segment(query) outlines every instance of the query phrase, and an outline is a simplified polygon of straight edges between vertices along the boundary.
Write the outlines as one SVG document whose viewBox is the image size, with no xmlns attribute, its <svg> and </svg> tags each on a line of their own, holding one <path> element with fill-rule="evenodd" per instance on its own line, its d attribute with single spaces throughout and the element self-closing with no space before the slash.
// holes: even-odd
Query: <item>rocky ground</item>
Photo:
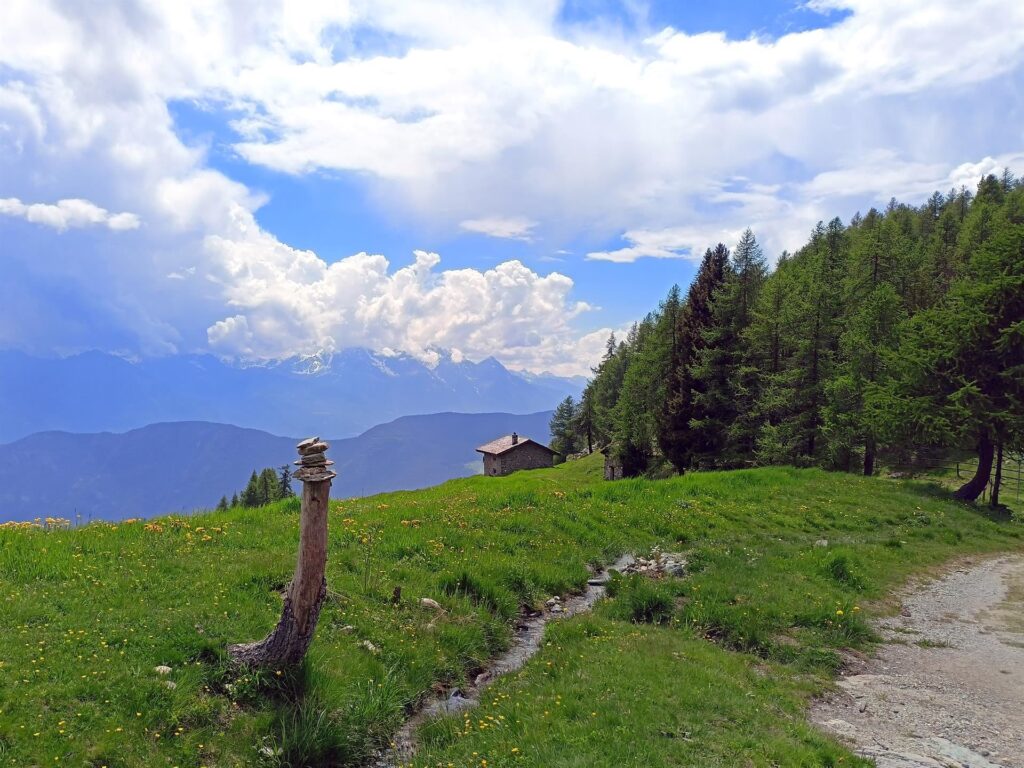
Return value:
<svg viewBox="0 0 1024 768">
<path fill-rule="evenodd" d="M 853 658 L 836 694 L 817 703 L 810 714 L 816 723 L 851 744 L 859 754 L 874 759 L 879 768 L 1024 768 L 1024 556 L 1016 555 L 981 561 L 960 561 L 938 580 L 913 585 L 903 594 L 901 613 L 880 623 L 879 629 L 886 642 L 873 659 Z"/>
</svg>

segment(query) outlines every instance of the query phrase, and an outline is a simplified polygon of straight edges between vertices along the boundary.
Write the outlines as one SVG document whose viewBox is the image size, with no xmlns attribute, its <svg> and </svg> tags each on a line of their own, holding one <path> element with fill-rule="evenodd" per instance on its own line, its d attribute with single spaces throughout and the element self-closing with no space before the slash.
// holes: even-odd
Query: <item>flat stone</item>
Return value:
<svg viewBox="0 0 1024 768">
<path fill-rule="evenodd" d="M 301 443 L 298 449 L 300 454 L 304 456 L 318 453 L 322 453 L 328 450 L 330 446 L 326 441 L 319 441 L 303 447 Z"/>
<path fill-rule="evenodd" d="M 301 453 L 303 453 L 311 446 L 321 442 L 320 438 L 318 436 L 304 439 L 297 444 L 297 450 Z"/>
</svg>

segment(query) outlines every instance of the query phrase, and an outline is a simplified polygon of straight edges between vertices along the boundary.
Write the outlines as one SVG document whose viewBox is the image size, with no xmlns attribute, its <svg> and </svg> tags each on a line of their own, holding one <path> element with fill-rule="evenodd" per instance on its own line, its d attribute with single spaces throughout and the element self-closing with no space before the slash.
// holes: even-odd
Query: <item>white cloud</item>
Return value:
<svg viewBox="0 0 1024 768">
<path fill-rule="evenodd" d="M 570 299 L 573 281 L 557 272 L 542 276 L 514 260 L 487 270 L 466 269 L 438 271 L 440 256 L 417 250 L 413 263 L 393 271 L 385 257 L 362 253 L 328 264 L 310 252 L 288 248 L 263 232 L 254 232 L 248 236 L 208 239 L 205 248 L 222 271 L 210 275 L 224 286 L 228 302 L 237 313 L 211 325 L 207 333 L 211 347 L 222 354 L 272 358 L 362 346 L 403 350 L 429 362 L 436 360 L 436 348 L 457 349 L 462 356 L 478 359 L 500 352 L 503 361 L 520 366 L 562 362 L 555 355 L 573 344 L 576 335 L 570 321 L 589 309 L 588 304 Z"/>
<path fill-rule="evenodd" d="M 486 235 L 491 237 L 529 241 L 533 229 L 537 226 L 537 222 L 531 220 L 524 217 L 508 217 L 492 216 L 483 218 L 463 220 L 459 225 L 462 230 Z"/>
<path fill-rule="evenodd" d="M 20 218 L 55 229 L 61 232 L 73 227 L 104 226 L 115 231 L 136 229 L 141 225 L 137 214 L 124 212 L 113 214 L 89 201 L 82 199 L 63 199 L 54 204 L 39 203 L 27 204 L 16 198 L 1 198 L 0 203 L 0 214 Z"/>
<path fill-rule="evenodd" d="M 738 241 L 742 230 L 709 230 L 681 227 L 656 230 L 636 230 L 628 231 L 623 234 L 623 239 L 629 242 L 628 246 L 616 250 L 591 252 L 585 257 L 589 260 L 605 261 L 617 263 L 630 263 L 642 258 L 682 258 L 698 261 L 703 257 L 704 250 L 720 242 L 730 245 Z"/>
<path fill-rule="evenodd" d="M 730 40 L 718 33 L 688 34 L 668 28 L 625 46 L 597 38 L 576 41 L 557 35 L 540 8 L 528 34 L 503 33 L 497 24 L 437 38 L 399 53 L 314 64 L 267 57 L 242 70 L 234 96 L 251 106 L 253 117 L 239 122 L 246 130 L 236 149 L 251 161 L 293 173 L 319 169 L 358 171 L 376 179 L 387 199 L 429 220 L 475 221 L 490 210 L 522 207 L 522 216 L 539 224 L 616 231 L 703 226 L 740 229 L 733 209 L 707 210 L 700 202 L 724 180 L 781 156 L 813 177 L 884 150 L 899 164 L 948 167 L 987 153 L 979 141 L 969 150 L 958 120 L 949 119 L 971 95 L 964 89 L 1021 70 L 1024 6 L 1014 0 L 883 3 L 878 0 L 842 2 L 854 12 L 837 26 L 766 39 Z M 1021 140 L 996 118 L 974 113 L 972 130 L 986 139 Z M 481 8 L 467 3 L 459 11 L 476 20 Z M 876 190 L 897 174 L 878 176 Z M 401 26 L 393 9 L 387 23 Z M 804 234 L 814 222 L 804 221 L 798 229 Z M 496 22 L 508 7 L 496 5 Z"/>
<path fill-rule="evenodd" d="M 190 0 L 94 4 L 8 0 L 0 14 L 0 212 L 58 228 L 139 229 L 130 249 L 117 237 L 83 245 L 76 257 L 39 265 L 32 250 L 4 249 L 28 283 L 74 285 L 121 349 L 134 343 L 143 350 L 217 349 L 257 357 L 354 344 L 410 350 L 426 358 L 440 346 L 537 370 L 585 371 L 607 328 L 582 337 L 577 329 L 601 318 L 584 311 L 567 275 L 542 275 L 515 261 L 487 269 L 442 270 L 436 256 L 418 253 L 412 265 L 394 270 L 383 256 L 359 254 L 336 261 L 281 243 L 255 220 L 265 196 L 210 168 L 205 146 L 187 146 L 177 134 L 168 104 L 186 102 L 208 110 L 211 120 L 234 120 L 233 152 L 246 161 L 290 173 L 357 173 L 369 196 L 392 215 L 430 232 L 468 231 L 521 240 L 598 243 L 621 234 L 623 248 L 591 248 L 588 259 L 625 262 L 646 258 L 695 258 L 720 239 L 728 244 L 749 224 L 770 253 L 800 245 L 816 221 L 897 196 L 913 199 L 962 183 L 1004 164 L 1024 165 L 1021 131 L 1024 5 L 1017 0 L 813 0 L 817 6 L 850 8 L 847 19 L 826 29 L 744 40 L 655 28 L 635 37 L 600 25 L 565 30 L 556 0 L 473 0 L 227 3 Z M 57 341 L 62 347 L 89 346 L 97 331 L 89 323 L 69 323 Z M 58 317 L 40 291 L 39 317 Z M 50 349 L 53 336 L 25 340 Z M 360 47 L 364 31 L 377 47 Z"/>
</svg>

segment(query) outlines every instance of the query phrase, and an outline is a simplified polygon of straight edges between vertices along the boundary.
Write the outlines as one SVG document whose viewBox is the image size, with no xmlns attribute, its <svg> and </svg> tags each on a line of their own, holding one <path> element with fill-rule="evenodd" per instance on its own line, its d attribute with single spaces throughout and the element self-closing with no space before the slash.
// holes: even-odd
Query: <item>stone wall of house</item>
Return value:
<svg viewBox="0 0 1024 768">
<path fill-rule="evenodd" d="M 622 479 L 623 475 L 622 470 L 622 466 L 616 458 L 610 452 L 605 454 L 604 463 L 604 476 L 605 480 L 617 480 Z"/>
<path fill-rule="evenodd" d="M 500 468 L 497 474 L 507 474 L 518 470 L 551 467 L 553 463 L 553 458 L 551 453 L 539 445 L 532 443 L 527 443 L 508 451 L 497 458 L 500 463 Z"/>
<path fill-rule="evenodd" d="M 484 475 L 498 475 L 502 474 L 501 467 L 501 458 L 492 454 L 483 454 Z"/>
</svg>

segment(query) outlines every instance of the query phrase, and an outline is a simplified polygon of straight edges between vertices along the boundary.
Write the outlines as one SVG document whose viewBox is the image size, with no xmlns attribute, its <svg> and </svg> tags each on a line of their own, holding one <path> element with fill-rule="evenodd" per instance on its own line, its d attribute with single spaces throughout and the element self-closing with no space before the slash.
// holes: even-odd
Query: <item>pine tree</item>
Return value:
<svg viewBox="0 0 1024 768">
<path fill-rule="evenodd" d="M 773 273 L 767 276 L 752 233 L 745 233 L 729 266 L 725 248 L 709 249 L 682 305 L 676 291 L 621 342 L 612 337 L 575 417 L 577 433 L 589 432 L 602 443 L 614 437 L 618 458 L 633 471 L 642 471 L 658 446 L 677 469 L 767 463 L 817 464 L 872 473 L 878 457 L 919 457 L 924 449 L 977 449 L 979 471 L 956 495 L 967 500 L 977 497 L 995 470 L 994 498 L 998 498 L 1001 455 L 1024 447 L 1024 185 L 1008 173 L 982 178 L 975 195 L 963 188 L 932 196 L 918 209 L 892 200 L 884 210 L 855 215 L 846 229 L 838 219 L 816 227 L 808 243 L 793 255 L 783 253 Z"/>
<path fill-rule="evenodd" d="M 231 508 L 235 508 L 239 506 L 239 497 L 237 492 L 233 494 L 231 499 L 230 506 Z"/>
<path fill-rule="evenodd" d="M 565 458 L 579 450 L 577 442 L 578 438 L 576 429 L 577 415 L 577 407 L 572 397 L 568 395 L 556 408 L 550 421 L 549 428 L 552 438 L 551 447 Z"/>
<path fill-rule="evenodd" d="M 260 502 L 259 489 L 259 479 L 256 471 L 253 470 L 248 483 L 241 495 L 241 506 L 248 508 L 259 506 Z"/>
<path fill-rule="evenodd" d="M 1024 190 L 1003 191 L 993 175 L 983 180 L 963 228 L 972 242 L 962 276 L 955 281 L 942 305 L 918 314 L 903 326 L 899 354 L 893 358 L 900 371 L 890 387 L 875 394 L 876 408 L 889 412 L 891 426 L 914 445 L 966 445 L 978 451 L 978 466 L 975 475 L 956 492 L 957 499 L 975 500 L 987 485 L 998 448 L 1018 442 L 1024 430 Z"/>
<path fill-rule="evenodd" d="M 628 362 L 629 351 L 625 342 L 618 342 L 613 332 L 607 341 L 605 354 L 601 362 L 593 371 L 595 375 L 588 386 L 584 396 L 588 399 L 594 439 L 599 444 L 607 445 L 612 439 L 614 431 L 614 409 L 620 394 Z"/>
<path fill-rule="evenodd" d="M 226 496 L 222 496 L 216 507 L 217 511 L 226 511 L 228 508 L 228 501 Z"/>
<path fill-rule="evenodd" d="M 833 463 L 840 468 L 849 469 L 855 445 L 863 449 L 863 475 L 873 475 L 880 437 L 885 431 L 886 414 L 871 406 L 867 394 L 877 388 L 886 386 L 889 376 L 889 362 L 897 344 L 899 325 L 904 316 L 901 299 L 891 284 L 884 283 L 877 286 L 848 320 L 840 344 L 843 360 L 836 375 L 826 386 L 827 405 L 824 410 L 823 425 Z"/>
<path fill-rule="evenodd" d="M 694 454 L 700 447 L 697 443 L 699 436 L 689 424 L 693 415 L 694 393 L 693 365 L 704 344 L 703 335 L 705 329 L 712 324 L 712 297 L 724 281 L 729 255 L 728 249 L 721 243 L 715 248 L 706 251 L 696 277 L 688 292 L 685 306 L 679 314 L 670 354 L 666 385 L 666 394 L 658 427 L 658 441 L 664 455 L 680 473 L 690 467 Z"/>
<path fill-rule="evenodd" d="M 585 442 L 588 454 L 593 453 L 594 449 L 594 434 L 595 430 L 594 415 L 593 393 L 589 385 L 583 392 L 576 414 L 575 429 L 581 440 Z"/>
<path fill-rule="evenodd" d="M 655 386 L 655 350 L 652 341 L 655 324 L 654 316 L 649 315 L 644 321 L 634 327 L 627 342 L 630 352 L 621 390 L 613 414 L 613 437 L 615 453 L 621 464 L 624 476 L 631 477 L 643 473 L 648 467 L 654 435 L 651 417 L 652 390 Z"/>
<path fill-rule="evenodd" d="M 257 489 L 258 506 L 262 506 L 271 503 L 279 498 L 280 491 L 277 474 L 273 468 L 265 468 L 260 474 L 258 478 Z"/>
<path fill-rule="evenodd" d="M 747 440 L 743 431 L 732 429 L 742 413 L 746 420 L 753 409 L 757 390 L 757 369 L 744 363 L 746 348 L 742 335 L 750 323 L 767 271 L 767 266 L 762 252 L 751 230 L 746 229 L 732 257 L 732 269 L 726 269 L 723 284 L 712 299 L 712 323 L 703 332 L 703 348 L 699 351 L 694 367 L 695 395 L 691 425 L 699 435 L 695 459 L 698 465 L 725 467 L 740 465 L 748 460 L 753 448 L 753 440 Z"/>
<path fill-rule="evenodd" d="M 279 467 L 278 484 L 278 499 L 285 499 L 293 497 L 295 494 L 291 484 L 292 474 L 289 464 L 284 464 Z"/>
</svg>

